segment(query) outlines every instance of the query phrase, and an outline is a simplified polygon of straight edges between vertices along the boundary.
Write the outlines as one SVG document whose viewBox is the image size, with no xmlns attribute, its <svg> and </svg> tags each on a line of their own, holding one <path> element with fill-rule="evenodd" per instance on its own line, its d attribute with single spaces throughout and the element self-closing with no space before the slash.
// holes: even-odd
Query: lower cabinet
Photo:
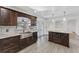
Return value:
<svg viewBox="0 0 79 59">
<path fill-rule="evenodd" d="M 14 53 L 19 51 L 26 47 L 27 47 L 31 45 L 37 41 L 37 32 L 34 32 L 32 36 L 26 38 L 20 39 L 20 35 L 6 38 L 0 39 L 0 53 Z"/>
<path fill-rule="evenodd" d="M 15 37 L 3 38 L 5 39 L 0 39 L 0 52 L 3 53 L 12 53 L 16 52 L 20 50 L 19 47 L 20 47 L 19 44 L 20 36 L 13 36 Z"/>
<path fill-rule="evenodd" d="M 32 38 L 33 37 L 28 37 L 26 38 L 20 39 L 20 49 L 22 49 L 30 45 Z"/>
<path fill-rule="evenodd" d="M 35 42 L 37 41 L 38 37 L 37 36 L 37 32 L 33 32 L 33 38 Z"/>
<path fill-rule="evenodd" d="M 22 49 L 31 45 L 37 41 L 38 40 L 35 40 L 33 36 L 31 36 L 26 38 L 20 39 L 20 49 Z"/>
</svg>

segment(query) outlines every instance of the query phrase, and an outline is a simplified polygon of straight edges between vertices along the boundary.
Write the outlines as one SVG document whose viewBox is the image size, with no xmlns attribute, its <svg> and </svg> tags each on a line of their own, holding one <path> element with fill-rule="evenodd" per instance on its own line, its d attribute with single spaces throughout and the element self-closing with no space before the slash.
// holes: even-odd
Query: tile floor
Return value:
<svg viewBox="0 0 79 59">
<path fill-rule="evenodd" d="M 28 47 L 27 47 L 24 49 L 18 52 L 21 53 L 78 53 L 79 51 L 79 38 L 76 34 L 76 36 L 70 39 L 70 48 L 57 44 L 53 43 L 48 41 L 48 36 L 44 36 L 39 38 L 38 39 L 37 43 L 34 44 Z"/>
</svg>

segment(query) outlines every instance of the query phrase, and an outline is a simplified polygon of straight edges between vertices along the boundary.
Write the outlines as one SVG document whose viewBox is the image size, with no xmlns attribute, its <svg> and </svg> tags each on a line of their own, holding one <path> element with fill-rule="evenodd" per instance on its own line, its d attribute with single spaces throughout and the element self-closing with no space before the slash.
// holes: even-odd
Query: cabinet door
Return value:
<svg viewBox="0 0 79 59">
<path fill-rule="evenodd" d="M 15 11 L 3 8 L 0 8 L 0 17 L 1 15 L 0 20 L 0 25 L 7 26 L 16 26 L 17 24 L 17 12 L 15 12 Z"/>
<path fill-rule="evenodd" d="M 52 32 L 49 32 L 49 41 L 52 41 L 53 37 L 51 36 L 53 36 Z"/>
<path fill-rule="evenodd" d="M 1 13 L 1 7 L 0 10 L 0 27 L 2 24 Z"/>
<path fill-rule="evenodd" d="M 37 36 L 37 32 L 33 32 L 33 38 L 34 42 L 36 42 L 38 38 Z"/>
<path fill-rule="evenodd" d="M 36 17 L 30 16 L 31 18 L 31 26 L 36 26 Z"/>
<path fill-rule="evenodd" d="M 20 39 L 20 49 L 22 49 L 26 47 L 27 47 L 27 38 L 23 38 L 25 39 Z"/>
<path fill-rule="evenodd" d="M 10 24 L 10 11 L 8 9 L 2 8 L 1 9 L 1 21 L 3 26 L 6 26 Z"/>
<path fill-rule="evenodd" d="M 10 26 L 16 26 L 17 24 L 17 12 L 13 11 L 10 11 Z"/>
</svg>

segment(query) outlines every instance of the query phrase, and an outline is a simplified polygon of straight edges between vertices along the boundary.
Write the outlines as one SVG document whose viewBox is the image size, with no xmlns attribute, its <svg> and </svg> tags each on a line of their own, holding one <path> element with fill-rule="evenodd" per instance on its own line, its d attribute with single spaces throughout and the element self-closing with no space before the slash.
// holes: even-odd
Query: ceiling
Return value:
<svg viewBox="0 0 79 59">
<path fill-rule="evenodd" d="M 37 11 L 44 11 L 49 10 L 53 10 L 55 8 L 52 6 L 28 6 L 31 8 Z"/>
<path fill-rule="evenodd" d="M 40 16 L 41 15 L 43 17 L 49 17 L 49 18 L 54 16 L 55 17 L 60 17 L 64 16 L 64 11 L 66 11 L 65 15 L 66 13 L 66 16 L 78 16 L 79 14 L 79 6 L 28 6 L 31 8 L 35 10 L 36 14 Z"/>
</svg>

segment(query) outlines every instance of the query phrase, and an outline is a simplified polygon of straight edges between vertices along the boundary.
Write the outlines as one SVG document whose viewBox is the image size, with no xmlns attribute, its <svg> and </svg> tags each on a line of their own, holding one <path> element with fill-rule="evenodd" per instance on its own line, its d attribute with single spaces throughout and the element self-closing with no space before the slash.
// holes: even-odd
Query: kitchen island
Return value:
<svg viewBox="0 0 79 59">
<path fill-rule="evenodd" d="M 49 31 L 49 41 L 52 42 L 59 44 L 64 46 L 69 47 L 69 33 L 65 32 L 61 32 L 53 31 Z"/>
</svg>

